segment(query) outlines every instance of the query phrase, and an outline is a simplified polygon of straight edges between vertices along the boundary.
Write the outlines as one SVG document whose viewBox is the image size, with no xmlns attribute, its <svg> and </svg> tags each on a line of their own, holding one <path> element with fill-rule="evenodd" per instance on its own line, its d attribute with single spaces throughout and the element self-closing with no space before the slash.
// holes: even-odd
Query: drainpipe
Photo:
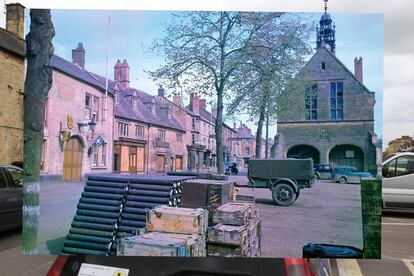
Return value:
<svg viewBox="0 0 414 276">
<path fill-rule="evenodd" d="M 147 136 L 147 154 L 146 158 L 147 156 L 146 169 L 148 175 L 149 172 L 149 158 L 150 152 L 149 147 L 150 149 L 149 137 L 150 129 L 150 125 L 148 125 Z"/>
</svg>

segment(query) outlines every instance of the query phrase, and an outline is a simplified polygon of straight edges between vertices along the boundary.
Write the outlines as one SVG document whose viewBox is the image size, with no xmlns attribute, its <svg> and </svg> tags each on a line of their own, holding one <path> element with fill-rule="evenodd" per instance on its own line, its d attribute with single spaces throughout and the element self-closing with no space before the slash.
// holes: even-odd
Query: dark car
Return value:
<svg viewBox="0 0 414 276">
<path fill-rule="evenodd" d="M 333 168 L 328 164 L 316 164 L 315 167 L 315 178 L 318 179 L 327 180 L 332 178 L 333 174 Z"/>
<path fill-rule="evenodd" d="M 231 175 L 236 175 L 238 174 L 238 170 L 237 165 L 235 162 L 226 162 L 225 165 L 225 171 L 227 175 L 233 174 Z"/>
<path fill-rule="evenodd" d="M 1 165 L 0 168 L 0 232 L 19 227 L 21 227 L 22 223 L 22 181 L 23 170 L 17 167 L 9 165 Z"/>
</svg>

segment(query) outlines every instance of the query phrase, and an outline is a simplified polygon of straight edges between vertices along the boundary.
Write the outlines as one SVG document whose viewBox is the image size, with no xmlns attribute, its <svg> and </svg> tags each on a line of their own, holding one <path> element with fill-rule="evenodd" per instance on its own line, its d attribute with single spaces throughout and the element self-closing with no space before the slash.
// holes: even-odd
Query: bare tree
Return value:
<svg viewBox="0 0 414 276">
<path fill-rule="evenodd" d="M 37 254 L 37 242 L 39 210 L 39 193 L 40 187 L 39 178 L 43 144 L 44 114 L 47 97 L 49 91 L 52 85 L 52 71 L 48 66 L 49 60 L 54 51 L 51 41 L 55 33 L 51 18 L 50 10 L 42 9 L 31 9 L 30 14 L 31 22 L 30 27 L 30 31 L 26 37 L 26 51 L 27 67 L 25 83 L 24 100 L 24 189 L 23 212 L 24 223 L 23 226 L 23 250 L 25 254 Z"/>
<path fill-rule="evenodd" d="M 280 20 L 273 21 L 259 30 L 246 54 L 249 66 L 245 66 L 243 70 L 237 71 L 240 73 L 235 80 L 238 88 L 228 107 L 228 113 L 247 113 L 252 121 L 257 121 L 255 157 L 262 158 L 261 154 L 263 125 L 265 125 L 266 131 L 265 157 L 267 158 L 268 154 L 268 130 L 269 126 L 275 123 L 278 115 L 283 107 L 280 103 L 286 95 L 286 91 L 287 84 L 293 80 L 294 76 L 303 66 L 312 49 L 309 43 L 310 25 L 299 19 L 293 17 L 289 14 L 281 16 Z"/>
<path fill-rule="evenodd" d="M 205 95 L 216 96 L 217 115 L 215 124 L 217 159 L 217 166 L 219 174 L 224 171 L 223 156 L 223 131 L 222 133 L 224 99 L 232 89 L 232 79 L 246 62 L 247 52 L 255 38 L 261 29 L 281 15 L 277 13 L 256 13 L 234 12 L 186 12 L 174 16 L 174 20 L 168 27 L 164 38 L 154 42 L 153 49 L 159 50 L 165 57 L 166 64 L 150 74 L 156 81 L 164 83 L 167 87 L 188 93 L 193 92 L 198 92 Z"/>
</svg>

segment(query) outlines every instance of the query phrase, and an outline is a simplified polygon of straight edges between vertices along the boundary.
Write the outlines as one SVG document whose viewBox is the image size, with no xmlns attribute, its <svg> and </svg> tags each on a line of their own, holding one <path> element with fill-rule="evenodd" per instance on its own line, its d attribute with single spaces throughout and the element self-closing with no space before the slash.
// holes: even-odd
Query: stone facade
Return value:
<svg viewBox="0 0 414 276">
<path fill-rule="evenodd" d="M 240 124 L 239 128 L 235 129 L 237 132 L 236 137 L 235 135 L 235 140 L 239 149 L 239 151 L 238 166 L 245 167 L 247 167 L 248 161 L 248 159 L 255 157 L 255 153 L 256 143 L 255 137 L 252 133 L 251 129 L 249 128 L 244 124 Z"/>
<path fill-rule="evenodd" d="M 0 140 L 2 141 L 0 147 L 0 164 L 13 164 L 22 166 L 23 162 L 23 99 L 24 87 L 25 65 L 25 43 L 23 39 L 24 33 L 24 7 L 19 4 L 9 4 L 5 6 L 7 11 L 6 18 L 6 29 L 0 28 L 0 96 L 2 100 L 0 102 Z"/>
<path fill-rule="evenodd" d="M 113 133 L 113 98 L 112 93 L 108 93 L 107 102 L 107 111 L 105 111 L 105 87 L 101 86 L 91 74 L 77 65 L 76 65 L 55 55 L 51 59 L 50 64 L 53 69 L 53 84 L 49 92 L 45 113 L 44 145 L 41 172 L 44 179 L 76 181 L 87 173 L 112 172 L 111 164 Z M 97 138 L 103 138 L 103 144 L 100 144 Z M 93 122 L 96 124 L 93 129 Z M 75 158 L 79 161 L 74 162 Z"/>
<path fill-rule="evenodd" d="M 362 82 L 362 58 L 355 58 L 355 75 L 331 52 L 329 45 L 322 43 L 320 47 L 296 77 L 289 87 L 285 95 L 289 95 L 283 104 L 285 108 L 279 115 L 277 126 L 278 131 L 272 149 L 272 156 L 278 158 L 313 158 L 315 163 L 329 163 L 334 166 L 343 165 L 349 165 L 354 166 L 361 170 L 377 173 L 381 162 L 378 153 L 377 137 L 374 131 L 374 114 L 375 94 L 367 89 Z"/>
</svg>

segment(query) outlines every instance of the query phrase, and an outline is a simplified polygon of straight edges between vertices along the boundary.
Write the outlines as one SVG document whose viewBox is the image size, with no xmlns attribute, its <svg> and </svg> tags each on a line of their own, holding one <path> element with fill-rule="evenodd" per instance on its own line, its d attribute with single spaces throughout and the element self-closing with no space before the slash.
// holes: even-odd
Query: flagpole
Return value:
<svg viewBox="0 0 414 276">
<path fill-rule="evenodd" d="M 107 44 L 106 63 L 106 72 L 105 79 L 106 77 L 105 86 L 105 95 L 104 112 L 104 119 L 105 121 L 107 116 L 108 102 L 108 67 L 109 57 L 110 39 L 110 26 L 111 20 L 109 15 L 108 19 L 107 38 Z"/>
</svg>

